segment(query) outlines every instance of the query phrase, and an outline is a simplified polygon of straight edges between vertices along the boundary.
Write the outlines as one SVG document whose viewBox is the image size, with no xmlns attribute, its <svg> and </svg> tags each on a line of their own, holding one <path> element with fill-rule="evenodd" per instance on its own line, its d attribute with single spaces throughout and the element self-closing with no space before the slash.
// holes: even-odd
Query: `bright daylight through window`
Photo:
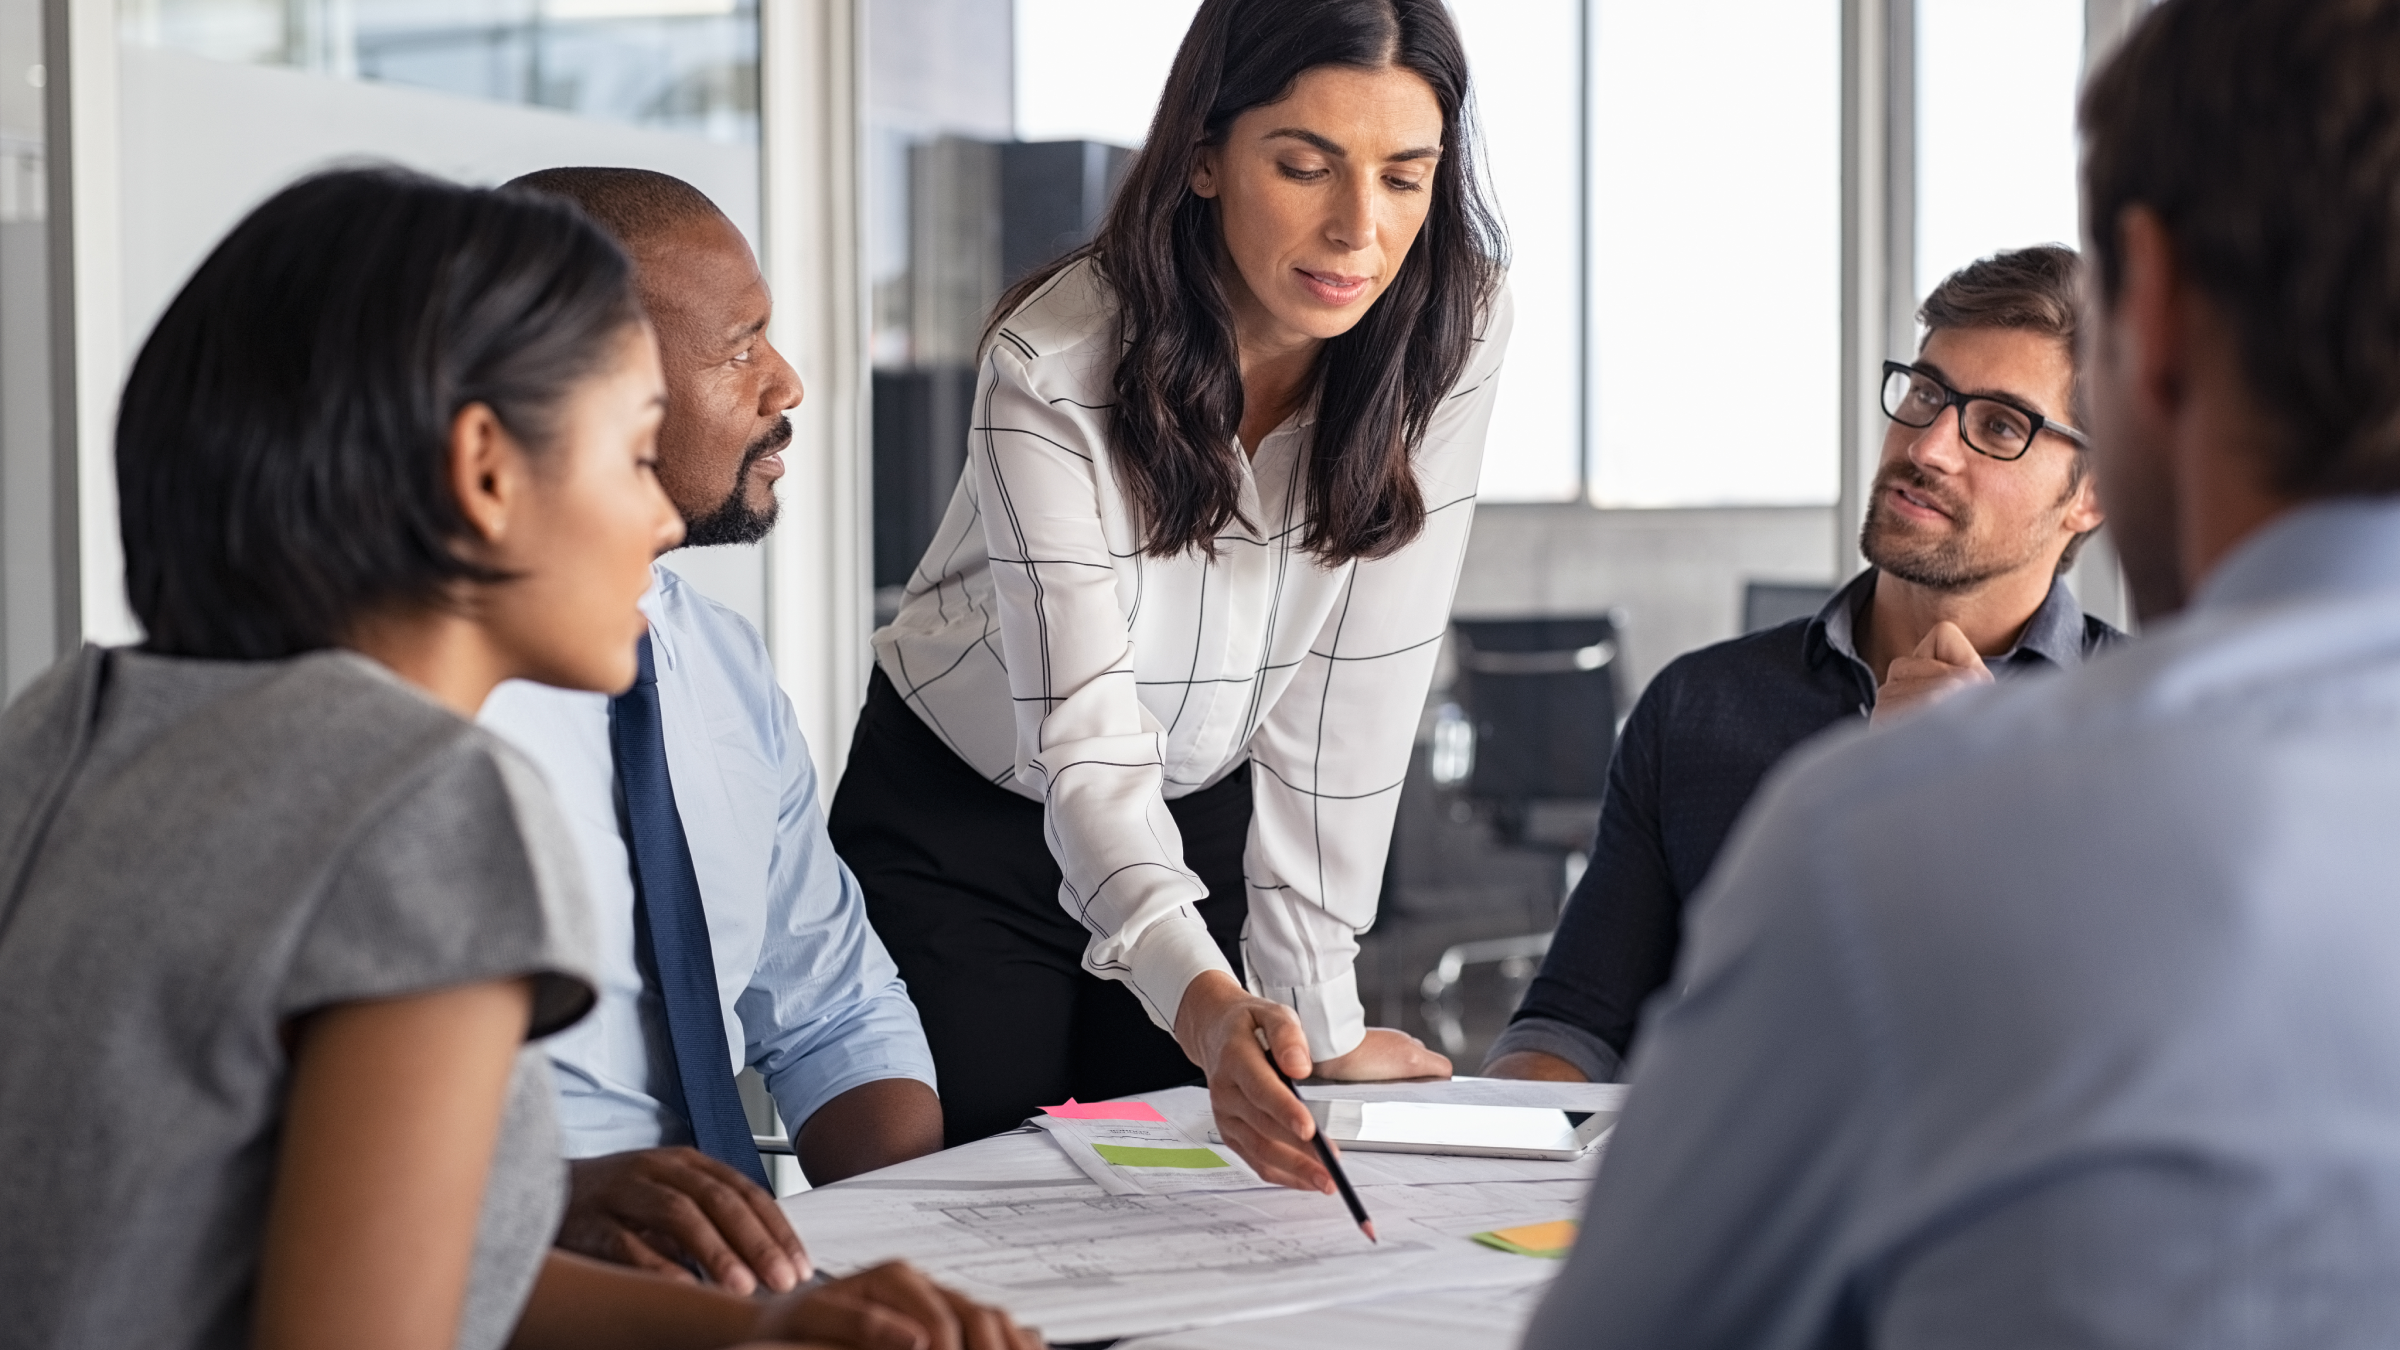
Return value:
<svg viewBox="0 0 2400 1350">
<path fill-rule="evenodd" d="M 1838 0 L 1726 0 L 1706 7 L 1639 0 L 1593 0 L 1591 207 L 1592 496 L 1600 505 L 1659 507 L 1828 503 L 1836 497 L 1839 453 L 1840 7 Z"/>
<path fill-rule="evenodd" d="M 1917 157 L 1916 293 L 1921 297 L 1953 269 L 1996 250 L 2049 242 L 2076 245 L 2078 234 L 2074 109 L 2083 64 L 2084 0 L 1917 0 Z"/>
</svg>

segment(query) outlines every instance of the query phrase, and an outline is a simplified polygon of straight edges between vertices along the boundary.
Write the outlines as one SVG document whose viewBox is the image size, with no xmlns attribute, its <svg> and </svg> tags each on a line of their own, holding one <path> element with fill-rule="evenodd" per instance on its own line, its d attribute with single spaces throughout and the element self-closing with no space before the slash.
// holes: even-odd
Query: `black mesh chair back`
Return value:
<svg viewBox="0 0 2400 1350">
<path fill-rule="evenodd" d="M 1504 803 L 1551 799 L 1595 799 L 1602 796 L 1618 718 L 1618 621 L 1613 615 L 1508 620 L 1461 620 L 1453 623 L 1458 699 L 1475 729 L 1474 759 L 1467 785 L 1468 795 Z"/>
</svg>

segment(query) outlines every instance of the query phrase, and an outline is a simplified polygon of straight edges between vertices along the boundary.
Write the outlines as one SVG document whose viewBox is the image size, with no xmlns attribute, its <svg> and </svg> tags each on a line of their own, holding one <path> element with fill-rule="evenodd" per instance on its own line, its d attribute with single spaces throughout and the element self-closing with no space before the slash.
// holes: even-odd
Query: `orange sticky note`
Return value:
<svg viewBox="0 0 2400 1350">
<path fill-rule="evenodd" d="M 1513 1254 L 1554 1259 L 1563 1258 L 1576 1240 L 1579 1225 L 1573 1220 L 1559 1220 L 1516 1227 L 1471 1235 L 1474 1241 Z"/>
<path fill-rule="evenodd" d="M 1165 1123 L 1163 1118 L 1145 1101 L 1129 1101 L 1087 1104 L 1079 1104 L 1071 1096 L 1063 1105 L 1041 1107 L 1047 1115 L 1067 1119 L 1094 1120 L 1120 1120 Z"/>
</svg>

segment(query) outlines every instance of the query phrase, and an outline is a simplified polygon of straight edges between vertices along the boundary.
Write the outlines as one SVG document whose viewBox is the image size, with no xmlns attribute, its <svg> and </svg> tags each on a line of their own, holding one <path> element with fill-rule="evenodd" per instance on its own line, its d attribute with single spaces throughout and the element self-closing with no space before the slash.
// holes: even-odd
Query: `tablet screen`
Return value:
<svg viewBox="0 0 2400 1350">
<path fill-rule="evenodd" d="M 1331 1132 L 1338 1141 L 1522 1150 L 1578 1151 L 1577 1129 L 1594 1113 L 1544 1108 L 1371 1101 L 1360 1103 L 1355 1131 L 1349 1128 L 1346 1111 L 1336 1114 Z"/>
</svg>

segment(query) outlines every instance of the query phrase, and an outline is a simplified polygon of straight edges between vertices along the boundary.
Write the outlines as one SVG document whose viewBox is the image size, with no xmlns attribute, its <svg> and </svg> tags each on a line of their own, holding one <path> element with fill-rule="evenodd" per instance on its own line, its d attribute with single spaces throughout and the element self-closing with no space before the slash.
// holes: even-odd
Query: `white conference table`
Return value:
<svg viewBox="0 0 2400 1350">
<path fill-rule="evenodd" d="M 1345 1166 L 1384 1241 L 1368 1244 L 1337 1197 L 1260 1186 L 1242 1168 L 1213 1176 L 1202 1190 L 1112 1195 L 1070 1159 L 1050 1134 L 1029 1127 L 784 1198 L 782 1203 L 819 1267 L 839 1276 L 888 1259 L 906 1259 L 971 1296 L 1006 1308 L 1058 1345 L 1117 1344 L 1123 1350 L 1417 1350 L 1512 1350 L 1557 1262 L 1495 1250 L 1471 1240 L 1474 1233 L 1577 1216 L 1600 1150 L 1568 1163 L 1346 1151 Z M 1445 1083 L 1302 1086 L 1309 1098 L 1463 1101 L 1615 1111 L 1623 1088 L 1463 1079 Z M 1141 1097 L 1198 1142 L 1210 1138 L 1206 1093 L 1194 1086 Z"/>
</svg>

